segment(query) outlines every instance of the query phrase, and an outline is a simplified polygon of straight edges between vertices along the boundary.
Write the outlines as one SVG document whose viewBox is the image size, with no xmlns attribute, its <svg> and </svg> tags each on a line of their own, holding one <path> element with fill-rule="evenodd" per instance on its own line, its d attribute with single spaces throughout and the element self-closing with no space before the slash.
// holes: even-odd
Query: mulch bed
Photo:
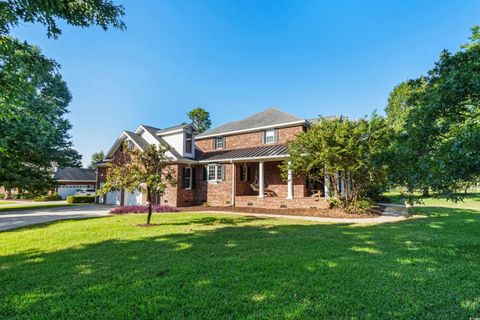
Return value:
<svg viewBox="0 0 480 320">
<path fill-rule="evenodd" d="M 190 207 L 182 207 L 176 208 L 181 212 L 210 211 L 216 211 L 248 213 L 273 214 L 280 215 L 309 216 L 318 217 L 341 218 L 372 218 L 381 216 L 384 208 L 380 206 L 374 207 L 371 213 L 348 213 L 340 209 L 273 209 L 250 207 L 223 207 L 195 206 Z"/>
</svg>

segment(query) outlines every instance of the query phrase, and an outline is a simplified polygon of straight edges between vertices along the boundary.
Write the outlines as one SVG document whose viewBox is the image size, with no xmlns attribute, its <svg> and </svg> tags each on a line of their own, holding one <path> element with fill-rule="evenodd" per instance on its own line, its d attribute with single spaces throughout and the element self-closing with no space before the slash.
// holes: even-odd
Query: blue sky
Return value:
<svg viewBox="0 0 480 320">
<path fill-rule="evenodd" d="M 98 28 L 82 29 L 65 26 L 59 40 L 47 39 L 44 27 L 37 25 L 24 24 L 12 32 L 19 38 L 40 46 L 45 54 L 61 64 L 61 72 L 73 95 L 69 117 L 73 125 L 71 132 L 75 148 L 84 156 L 84 164 L 88 164 L 92 153 L 101 150 L 108 150 L 122 130 L 134 130 L 138 124 L 166 127 L 187 121 L 186 112 L 198 106 L 206 108 L 210 113 L 214 126 L 244 117 L 269 107 L 276 107 L 300 117 L 310 118 L 320 115 L 343 114 L 354 118 L 369 114 L 375 109 L 383 112 L 390 90 L 400 82 L 423 74 L 432 67 L 442 49 L 456 50 L 467 41 L 472 26 L 480 23 L 480 1 L 261 1 L 132 0 L 116 2 L 125 5 L 127 32 L 112 30 L 105 32 Z"/>
</svg>

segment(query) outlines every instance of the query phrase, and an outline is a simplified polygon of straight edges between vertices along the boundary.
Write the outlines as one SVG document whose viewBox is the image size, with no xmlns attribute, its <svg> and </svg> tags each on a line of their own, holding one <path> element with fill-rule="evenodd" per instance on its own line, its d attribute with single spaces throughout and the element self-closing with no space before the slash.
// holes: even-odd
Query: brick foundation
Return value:
<svg viewBox="0 0 480 320">
<path fill-rule="evenodd" d="M 291 208 L 308 209 L 328 209 L 328 203 L 325 198 L 321 198 L 307 197 L 301 198 L 287 199 L 280 197 L 272 197 L 258 198 L 258 196 L 237 196 L 235 199 L 235 207 L 255 207 L 275 209 Z"/>
</svg>

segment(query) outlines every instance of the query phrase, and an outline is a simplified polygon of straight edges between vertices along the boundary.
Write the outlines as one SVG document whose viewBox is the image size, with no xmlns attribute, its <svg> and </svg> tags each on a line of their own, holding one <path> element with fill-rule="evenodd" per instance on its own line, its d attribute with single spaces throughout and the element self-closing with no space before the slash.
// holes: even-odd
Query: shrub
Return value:
<svg viewBox="0 0 480 320">
<path fill-rule="evenodd" d="M 75 203 L 94 203 L 95 201 L 95 196 L 68 196 L 66 200 L 66 202 L 70 204 Z"/>
<path fill-rule="evenodd" d="M 343 201 L 340 199 L 336 197 L 331 197 L 327 199 L 330 209 L 335 208 L 342 208 L 343 206 Z"/>
<path fill-rule="evenodd" d="M 55 201 L 62 200 L 61 196 L 57 193 L 56 193 L 49 195 L 45 195 L 37 196 L 34 198 L 32 199 L 35 201 Z"/>
<path fill-rule="evenodd" d="M 137 214 L 140 213 L 147 213 L 148 211 L 148 207 L 146 206 L 139 205 L 136 205 L 132 206 L 122 206 L 114 208 L 110 210 L 110 213 L 118 214 L 133 213 Z M 152 205 L 152 212 L 178 212 L 177 208 L 166 205 Z"/>
<path fill-rule="evenodd" d="M 373 202 L 371 200 L 367 199 L 361 199 L 363 200 L 358 200 L 353 204 L 347 208 L 345 210 L 350 213 L 367 213 L 371 211 L 373 204 Z"/>
</svg>

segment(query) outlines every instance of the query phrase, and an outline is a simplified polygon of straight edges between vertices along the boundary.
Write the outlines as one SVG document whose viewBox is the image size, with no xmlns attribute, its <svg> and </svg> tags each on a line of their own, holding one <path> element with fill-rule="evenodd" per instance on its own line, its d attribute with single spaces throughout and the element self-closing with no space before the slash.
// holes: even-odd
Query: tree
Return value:
<svg viewBox="0 0 480 320">
<path fill-rule="evenodd" d="M 211 125 L 211 122 L 209 112 L 202 108 L 196 108 L 187 113 L 188 117 L 190 118 L 192 122 L 197 128 L 199 132 L 200 133 L 201 133 L 209 129 Z"/>
<path fill-rule="evenodd" d="M 358 200 L 377 197 L 383 190 L 386 184 L 386 170 L 383 158 L 383 150 L 389 146 L 390 133 L 384 119 L 374 114 L 370 119 L 364 118 L 359 120 L 337 119 L 331 120 L 323 119 L 313 125 L 309 130 L 298 135 L 296 139 L 288 144 L 289 162 L 282 166 L 283 176 L 285 177 L 289 167 L 295 174 L 303 174 L 320 181 L 326 178 L 331 196 L 341 198 L 346 208 L 354 207 Z M 344 193 L 341 192 L 340 184 L 344 185 Z"/>
<path fill-rule="evenodd" d="M 0 132 L 5 133 L 0 135 L 0 184 L 7 189 L 22 188 L 28 191 L 44 191 L 52 186 L 51 172 L 53 166 L 79 166 L 81 158 L 77 151 L 73 150 L 68 131 L 72 126 L 63 116 L 68 112 L 67 107 L 71 99 L 71 95 L 59 72 L 59 65 L 54 61 L 45 57 L 38 48 L 8 36 L 11 28 L 23 22 L 30 23 L 35 22 L 46 25 L 48 37 L 56 38 L 62 33 L 56 22 L 61 19 L 74 26 L 86 27 L 96 25 L 106 29 L 110 26 L 124 30 L 125 26 L 120 17 L 124 14 L 123 7 L 106 0 L 54 0 L 50 1 L 36 0 L 6 0 L 0 2 Z"/>
<path fill-rule="evenodd" d="M 1 38 L 0 52 L 1 80 L 5 79 L 0 86 L 0 132 L 5 133 L 0 136 L 0 182 L 6 189 L 21 188 L 30 191 L 44 191 L 52 186 L 53 182 L 51 178 L 52 166 L 77 166 L 82 158 L 72 147 L 68 130 L 72 127 L 68 120 L 63 117 L 68 112 L 67 107 L 72 97 L 58 70 L 58 65 L 53 61 L 43 56 L 38 48 L 8 37 Z"/>
<path fill-rule="evenodd" d="M 96 163 L 102 161 L 105 157 L 103 150 L 102 151 L 93 153 L 91 157 L 91 162 L 89 166 L 89 168 L 93 168 L 95 164 Z"/>
<path fill-rule="evenodd" d="M 410 197 L 417 191 L 431 190 L 434 196 L 438 196 L 457 201 L 463 197 L 459 192 L 471 186 L 478 185 L 480 174 L 480 124 L 478 120 L 480 116 L 480 37 L 479 28 L 475 26 L 469 43 L 456 53 L 452 54 L 446 50 L 441 53 L 439 60 L 424 78 L 424 88 L 415 94 L 415 99 L 409 100 L 409 112 L 401 129 L 402 134 L 396 138 L 394 152 L 398 160 L 392 164 L 401 165 L 397 170 L 396 180 L 400 184 L 406 186 Z M 387 112 L 391 124 L 393 116 Z"/>
<path fill-rule="evenodd" d="M 150 224 L 152 212 L 152 194 L 156 194 L 163 195 L 168 186 L 174 186 L 176 183 L 174 172 L 169 166 L 171 162 L 166 156 L 169 147 L 162 145 L 158 146 L 154 145 L 150 145 L 146 150 L 130 149 L 124 144 L 122 147 L 122 152 L 117 154 L 108 165 L 107 172 L 106 182 L 100 190 L 99 194 L 106 194 L 108 191 L 125 189 L 131 192 L 135 190 L 141 190 L 147 194 L 147 198 L 148 212 L 146 224 Z"/>
<path fill-rule="evenodd" d="M 47 27 L 47 36 L 56 38 L 62 33 L 57 23 L 58 20 L 62 20 L 73 26 L 78 26 L 83 28 L 95 25 L 99 26 L 105 30 L 110 26 L 123 30 L 126 28 L 125 23 L 119 19 L 124 15 L 124 9 L 122 6 L 113 4 L 113 2 L 108 0 L 84 0 L 80 1 L 74 0 L 26 0 L 22 1 L 16 0 L 5 0 L 0 3 L 0 35 L 4 35 L 9 33 L 11 27 L 17 26 L 20 22 L 29 23 L 40 23 Z"/>
</svg>

